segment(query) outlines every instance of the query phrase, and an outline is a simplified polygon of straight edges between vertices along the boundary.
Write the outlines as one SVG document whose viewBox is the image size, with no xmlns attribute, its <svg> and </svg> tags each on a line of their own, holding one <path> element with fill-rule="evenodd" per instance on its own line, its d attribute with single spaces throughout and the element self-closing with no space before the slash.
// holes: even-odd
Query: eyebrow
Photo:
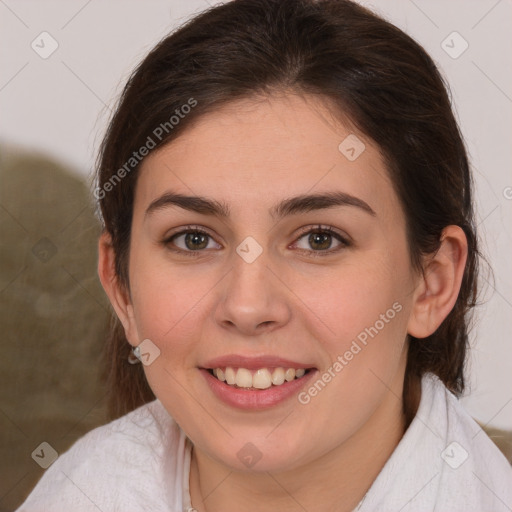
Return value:
<svg viewBox="0 0 512 512">
<path fill-rule="evenodd" d="M 359 198 L 343 192 L 338 191 L 325 193 L 308 195 L 301 195 L 285 199 L 272 207 L 269 212 L 272 218 L 280 219 L 286 216 L 324 209 L 342 206 L 349 206 L 358 208 L 372 216 L 376 216 L 375 212 L 366 202 Z M 159 210 L 174 206 L 197 213 L 225 218 L 230 218 L 230 208 L 226 203 L 201 196 L 190 196 L 171 192 L 167 192 L 149 204 L 144 215 L 149 215 Z"/>
</svg>

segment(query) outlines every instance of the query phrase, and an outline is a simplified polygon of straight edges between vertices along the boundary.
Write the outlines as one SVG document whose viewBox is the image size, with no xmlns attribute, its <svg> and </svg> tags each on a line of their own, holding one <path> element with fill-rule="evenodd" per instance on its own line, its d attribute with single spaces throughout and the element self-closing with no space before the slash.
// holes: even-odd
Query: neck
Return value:
<svg viewBox="0 0 512 512">
<path fill-rule="evenodd" d="M 193 507 L 199 512 L 237 512 L 242 509 L 260 512 L 276 509 L 285 512 L 312 510 L 316 512 L 349 512 L 355 509 L 366 493 L 399 442 L 405 430 L 405 418 L 403 414 L 401 397 L 402 389 L 401 384 L 390 389 L 376 411 L 354 435 L 327 453 L 306 465 L 284 472 L 237 472 L 217 462 L 198 449 L 193 448 L 190 478 L 190 490 Z"/>
</svg>

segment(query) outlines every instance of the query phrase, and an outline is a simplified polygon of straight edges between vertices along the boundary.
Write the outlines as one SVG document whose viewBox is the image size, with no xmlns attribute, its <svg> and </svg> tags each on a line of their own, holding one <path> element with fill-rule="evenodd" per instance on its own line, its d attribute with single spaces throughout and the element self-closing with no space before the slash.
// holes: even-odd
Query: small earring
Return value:
<svg viewBox="0 0 512 512">
<path fill-rule="evenodd" d="M 128 362 L 131 364 L 137 364 L 141 362 L 140 355 L 140 349 L 137 345 L 137 347 L 133 347 L 130 352 L 128 358 Z"/>
</svg>

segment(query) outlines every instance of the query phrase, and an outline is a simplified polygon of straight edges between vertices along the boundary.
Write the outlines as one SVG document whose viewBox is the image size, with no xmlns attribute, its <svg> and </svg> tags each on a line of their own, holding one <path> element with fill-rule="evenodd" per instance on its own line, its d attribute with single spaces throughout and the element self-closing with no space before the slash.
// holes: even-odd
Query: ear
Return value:
<svg viewBox="0 0 512 512">
<path fill-rule="evenodd" d="M 408 325 L 408 333 L 417 338 L 424 338 L 434 333 L 453 308 L 457 299 L 462 281 L 467 257 L 467 240 L 463 230 L 459 226 L 449 225 L 442 231 L 440 249 L 435 253 L 426 257 L 423 276 L 421 276 L 417 287 L 414 293 L 414 299 Z"/>
<path fill-rule="evenodd" d="M 133 308 L 130 297 L 129 290 L 120 282 L 115 270 L 115 254 L 110 235 L 104 231 L 100 236 L 98 250 L 99 255 L 98 266 L 98 272 L 100 280 L 109 300 L 124 328 L 127 339 L 132 346 L 137 346 L 139 342 Z"/>
</svg>

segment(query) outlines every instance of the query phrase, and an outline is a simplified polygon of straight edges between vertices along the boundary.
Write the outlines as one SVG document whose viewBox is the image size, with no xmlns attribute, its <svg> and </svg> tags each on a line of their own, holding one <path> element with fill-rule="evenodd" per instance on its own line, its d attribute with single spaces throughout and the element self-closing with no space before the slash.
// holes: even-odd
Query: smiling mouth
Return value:
<svg viewBox="0 0 512 512">
<path fill-rule="evenodd" d="M 281 367 L 271 368 L 262 368 L 255 370 L 250 370 L 246 368 L 223 367 L 219 368 L 207 369 L 209 373 L 220 381 L 231 387 L 249 390 L 262 390 L 283 385 L 294 380 L 298 380 L 302 378 L 315 368 L 297 368 L 299 369 Z"/>
</svg>

